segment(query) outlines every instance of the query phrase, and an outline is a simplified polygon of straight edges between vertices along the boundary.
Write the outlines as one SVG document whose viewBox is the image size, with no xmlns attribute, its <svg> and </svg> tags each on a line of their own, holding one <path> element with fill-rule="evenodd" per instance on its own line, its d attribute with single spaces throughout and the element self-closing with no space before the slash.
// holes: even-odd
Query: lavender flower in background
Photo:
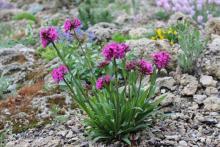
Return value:
<svg viewBox="0 0 220 147">
<path fill-rule="evenodd" d="M 16 7 L 12 4 L 4 0 L 0 0 L 0 9 L 11 9 Z"/>
<path fill-rule="evenodd" d="M 95 38 L 95 34 L 92 32 L 87 32 L 88 42 L 93 42 Z"/>
<path fill-rule="evenodd" d="M 56 27 L 58 34 L 59 38 L 59 42 L 63 42 L 68 41 L 66 42 L 72 43 L 73 41 L 73 36 L 69 33 L 71 32 L 63 32 L 63 30 L 61 28 L 57 27 Z"/>
<path fill-rule="evenodd" d="M 158 7 L 162 7 L 165 10 L 170 13 L 175 12 L 180 12 L 188 15 L 195 19 L 198 23 L 203 23 L 210 19 L 213 15 L 215 12 L 217 6 L 219 9 L 220 4 L 220 0 L 155 0 L 156 4 Z"/>
</svg>

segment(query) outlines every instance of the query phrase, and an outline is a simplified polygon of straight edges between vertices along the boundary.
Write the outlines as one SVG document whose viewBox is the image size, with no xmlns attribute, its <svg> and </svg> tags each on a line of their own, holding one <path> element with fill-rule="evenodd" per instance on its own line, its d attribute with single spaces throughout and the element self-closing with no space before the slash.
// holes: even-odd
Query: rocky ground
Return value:
<svg viewBox="0 0 220 147">
<path fill-rule="evenodd" d="M 171 72 L 164 71 L 164 75 L 157 79 L 158 88 L 158 92 L 168 96 L 161 104 L 161 115 L 153 123 L 154 125 L 148 129 L 133 135 L 132 137 L 133 143 L 139 146 L 156 146 L 205 147 L 216 147 L 220 146 L 220 48 L 220 18 L 214 18 L 206 24 L 205 29 L 200 31 L 205 35 L 211 38 L 204 52 L 198 61 L 197 65 L 198 69 L 196 74 L 187 74 L 181 73 L 176 65 L 176 61 L 179 45 L 170 46 L 170 44 L 164 40 L 154 41 L 144 37 L 139 39 L 129 40 L 126 42 L 131 47 L 134 54 L 148 57 L 149 53 L 163 49 L 170 51 L 174 57 L 170 66 Z M 19 44 L 12 47 L 0 49 L 0 73 L 10 78 L 10 85 L 4 95 L 5 99 L 0 101 L 0 130 L 6 129 L 6 147 L 27 147 L 31 146 L 35 147 L 48 146 L 107 146 L 102 143 L 92 143 L 85 134 L 85 130 L 81 122 L 86 115 L 75 106 L 70 97 L 56 86 L 52 84 L 49 68 L 61 62 L 56 58 L 49 62 L 42 60 L 37 54 L 35 47 L 29 47 Z M 127 15 L 122 15 L 118 16 L 114 23 L 99 23 L 89 28 L 89 31 L 94 33 L 97 41 L 111 38 L 112 34 L 118 31 L 134 36 L 141 36 L 149 30 L 143 26 L 150 21 L 150 12 L 147 16 L 140 12 L 137 22 L 137 16 L 133 18 Z M 60 8 L 61 4 L 57 1 L 50 5 L 46 3 L 44 5 L 39 2 L 31 2 L 23 6 L 24 1 L 17 1 L 16 4 L 5 3 L 4 9 L 0 10 L 0 20 L 4 20 L 9 24 L 16 24 L 10 17 L 18 11 L 37 8 L 37 16 L 40 21 L 36 26 L 36 33 L 40 24 L 48 20 L 41 18 L 54 17 L 60 17 L 65 20 L 65 15 L 72 16 L 78 9 L 74 7 L 66 7 Z M 157 26 L 165 26 L 176 22 L 179 18 L 188 19 L 184 14 L 174 14 L 168 22 L 152 20 Z M 60 107 L 58 113 L 60 117 L 56 118 L 51 110 L 54 104 Z M 108 146 L 122 146 L 121 142 L 112 142 Z M 59 7 L 59 13 L 53 13 Z M 151 6 L 148 12 L 154 8 Z M 20 21 L 19 23 L 25 23 L 25 21 Z M 51 82 L 52 88 L 48 86 Z"/>
</svg>

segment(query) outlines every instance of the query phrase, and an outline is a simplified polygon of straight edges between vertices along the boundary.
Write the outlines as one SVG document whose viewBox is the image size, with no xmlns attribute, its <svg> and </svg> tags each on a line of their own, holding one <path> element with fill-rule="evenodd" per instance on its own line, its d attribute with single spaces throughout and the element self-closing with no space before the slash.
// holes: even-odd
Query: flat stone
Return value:
<svg viewBox="0 0 220 147">
<path fill-rule="evenodd" d="M 217 83 L 218 82 L 214 80 L 212 76 L 202 75 L 200 79 L 201 84 L 205 87 L 211 86 L 215 87 Z"/>
<path fill-rule="evenodd" d="M 173 77 L 164 77 L 162 78 L 158 78 L 157 81 L 157 85 L 159 88 L 163 87 L 167 88 L 171 90 L 175 84 L 176 82 Z"/>
<path fill-rule="evenodd" d="M 208 96 L 213 95 L 218 95 L 219 92 L 217 88 L 213 87 L 206 87 L 205 91 L 206 95 L 210 95 Z"/>
<path fill-rule="evenodd" d="M 205 110 L 212 111 L 220 111 L 220 98 L 216 96 L 211 96 L 209 97 L 204 100 L 204 106 L 205 104 L 204 108 Z"/>
<path fill-rule="evenodd" d="M 205 95 L 194 95 L 193 98 L 196 103 L 200 104 L 204 103 L 202 102 L 208 97 Z"/>
</svg>

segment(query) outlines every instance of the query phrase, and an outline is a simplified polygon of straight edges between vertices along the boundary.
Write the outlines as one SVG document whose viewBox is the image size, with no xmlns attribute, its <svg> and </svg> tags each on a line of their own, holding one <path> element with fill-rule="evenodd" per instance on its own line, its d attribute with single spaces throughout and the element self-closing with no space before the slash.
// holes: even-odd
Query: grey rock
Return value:
<svg viewBox="0 0 220 147">
<path fill-rule="evenodd" d="M 179 142 L 179 147 L 187 147 L 188 145 L 186 141 L 182 140 L 180 141 Z"/>
<path fill-rule="evenodd" d="M 102 23 L 98 23 L 91 27 L 89 27 L 87 31 L 93 33 L 94 33 L 94 35 L 96 39 L 97 41 L 98 39 L 98 41 L 111 39 L 112 35 L 116 32 L 117 32 L 118 29 L 117 28 L 114 24 L 101 22 Z"/>
<path fill-rule="evenodd" d="M 200 80 L 201 84 L 205 87 L 211 86 L 215 87 L 217 83 L 218 82 L 214 80 L 212 76 L 202 75 L 200 78 Z"/>
<path fill-rule="evenodd" d="M 23 12 L 22 10 L 14 8 L 15 9 L 0 9 L 0 20 L 3 21 L 7 21 L 12 19 L 12 17 L 18 13 Z"/>
<path fill-rule="evenodd" d="M 198 86 L 198 82 L 196 78 L 192 76 L 187 74 L 183 74 L 180 80 L 180 84 L 184 87 L 182 91 L 181 92 L 182 95 L 191 96 L 189 95 L 194 95 L 196 93 Z"/>
<path fill-rule="evenodd" d="M 35 54 L 35 50 L 28 48 L 22 45 L 17 45 L 11 48 L 2 48 L 0 51 L 0 74 L 3 76 L 7 76 L 10 81 L 8 82 L 12 82 L 11 85 L 24 82 L 27 76 L 28 72 L 32 71 L 33 70 L 34 62 L 35 62 L 34 58 Z"/>
<path fill-rule="evenodd" d="M 219 93 L 217 88 L 213 87 L 206 87 L 205 91 L 206 95 L 210 95 L 208 96 L 213 95 L 218 95 L 218 93 Z"/>
<path fill-rule="evenodd" d="M 211 96 L 207 98 L 204 100 L 204 106 L 205 104 L 204 108 L 205 110 L 212 111 L 217 111 L 215 112 L 220 111 L 220 98 L 216 96 Z"/>
<path fill-rule="evenodd" d="M 166 94 L 162 94 L 161 96 L 156 97 L 156 99 L 158 99 L 162 96 L 165 96 L 164 100 L 159 104 L 164 107 L 166 106 L 170 106 L 169 105 L 174 103 L 176 98 L 177 98 L 177 96 L 171 93 L 164 93 Z"/>
<path fill-rule="evenodd" d="M 156 82 L 158 87 L 161 88 L 161 87 L 165 87 L 171 90 L 173 90 L 173 86 L 174 86 L 176 82 L 173 77 L 165 77 L 161 78 L 157 78 L 157 82 Z"/>
<path fill-rule="evenodd" d="M 168 22 L 169 25 L 175 25 L 179 22 L 188 22 L 194 25 L 197 23 L 194 21 L 193 20 L 191 17 L 180 12 L 176 12 L 178 13 L 174 13 L 170 18 Z"/>
<path fill-rule="evenodd" d="M 219 47 L 220 41 L 220 36 L 216 35 L 215 35 L 212 42 L 209 45 L 208 43 L 208 47 L 209 47 L 205 53 L 203 58 L 201 60 L 201 65 L 203 72 L 204 73 L 208 75 L 210 75 L 217 78 L 218 79 L 220 79 L 220 69 L 219 71 L 220 67 L 220 45 Z"/>
<path fill-rule="evenodd" d="M 66 135 L 67 138 L 73 138 L 73 132 L 72 131 L 68 131 L 68 133 Z"/>
<path fill-rule="evenodd" d="M 129 31 L 129 36 L 133 37 L 134 38 L 138 37 L 142 37 L 147 34 L 148 30 L 147 29 L 142 27 L 137 27 L 139 28 L 134 28 Z"/>
<path fill-rule="evenodd" d="M 193 95 L 193 98 L 196 103 L 200 104 L 204 103 L 202 102 L 208 97 L 205 95 Z"/>
<path fill-rule="evenodd" d="M 59 136 L 65 137 L 68 132 L 69 131 L 63 130 L 65 131 L 60 131 L 56 134 Z"/>
<path fill-rule="evenodd" d="M 205 28 L 206 32 L 207 35 L 210 36 L 212 35 L 210 34 L 215 34 L 220 35 L 220 17 L 218 17 L 214 18 L 216 17 L 213 18 L 209 20 L 208 21 L 206 24 Z"/>
</svg>

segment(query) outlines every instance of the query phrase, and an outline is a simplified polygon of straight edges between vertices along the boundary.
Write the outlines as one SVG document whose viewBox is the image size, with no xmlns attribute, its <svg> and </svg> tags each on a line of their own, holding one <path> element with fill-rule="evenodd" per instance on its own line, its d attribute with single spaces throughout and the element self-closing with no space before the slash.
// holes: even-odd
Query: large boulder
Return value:
<svg viewBox="0 0 220 147">
<path fill-rule="evenodd" d="M 201 65 L 203 73 L 208 74 L 206 75 L 210 75 L 217 78 L 218 79 L 220 79 L 220 69 L 219 71 L 220 67 L 220 36 L 217 35 L 213 37 L 213 41 L 212 42 L 208 44 L 208 48 L 205 52 L 202 59 L 201 60 Z"/>
<path fill-rule="evenodd" d="M 191 96 L 195 94 L 199 85 L 197 80 L 196 77 L 192 76 L 193 75 L 183 74 L 180 80 L 181 88 L 182 86 L 181 94 L 187 96 Z"/>
<path fill-rule="evenodd" d="M 204 100 L 204 105 L 205 105 L 204 109 L 208 111 L 216 111 L 216 112 L 220 111 L 220 98 L 216 96 L 211 96 L 207 98 Z"/>
<path fill-rule="evenodd" d="M 178 13 L 174 13 L 170 18 L 168 22 L 169 25 L 175 25 L 179 22 L 187 22 L 195 26 L 196 26 L 196 23 L 191 17 L 180 12 L 176 12 Z"/>
<path fill-rule="evenodd" d="M 213 18 L 211 19 L 207 22 L 205 27 L 206 33 L 210 38 L 212 34 L 220 35 L 220 17 L 216 17 L 218 18 Z"/>
<path fill-rule="evenodd" d="M 103 40 L 107 40 L 111 39 L 112 35 L 116 32 L 118 31 L 118 30 L 115 24 L 102 22 L 100 23 L 98 23 L 88 29 L 87 31 L 93 33 L 95 37 L 95 39 L 99 41 Z"/>
<path fill-rule="evenodd" d="M 1 75 L 8 78 L 9 79 L 11 83 L 10 87 L 14 87 L 12 85 L 19 83 L 21 83 L 25 81 L 28 75 L 28 72 L 32 71 L 33 69 L 35 58 L 34 59 L 35 54 L 35 50 L 30 48 L 28 48 L 22 45 L 17 45 L 11 48 L 4 48 L 0 49 L 0 75 Z"/>
</svg>

